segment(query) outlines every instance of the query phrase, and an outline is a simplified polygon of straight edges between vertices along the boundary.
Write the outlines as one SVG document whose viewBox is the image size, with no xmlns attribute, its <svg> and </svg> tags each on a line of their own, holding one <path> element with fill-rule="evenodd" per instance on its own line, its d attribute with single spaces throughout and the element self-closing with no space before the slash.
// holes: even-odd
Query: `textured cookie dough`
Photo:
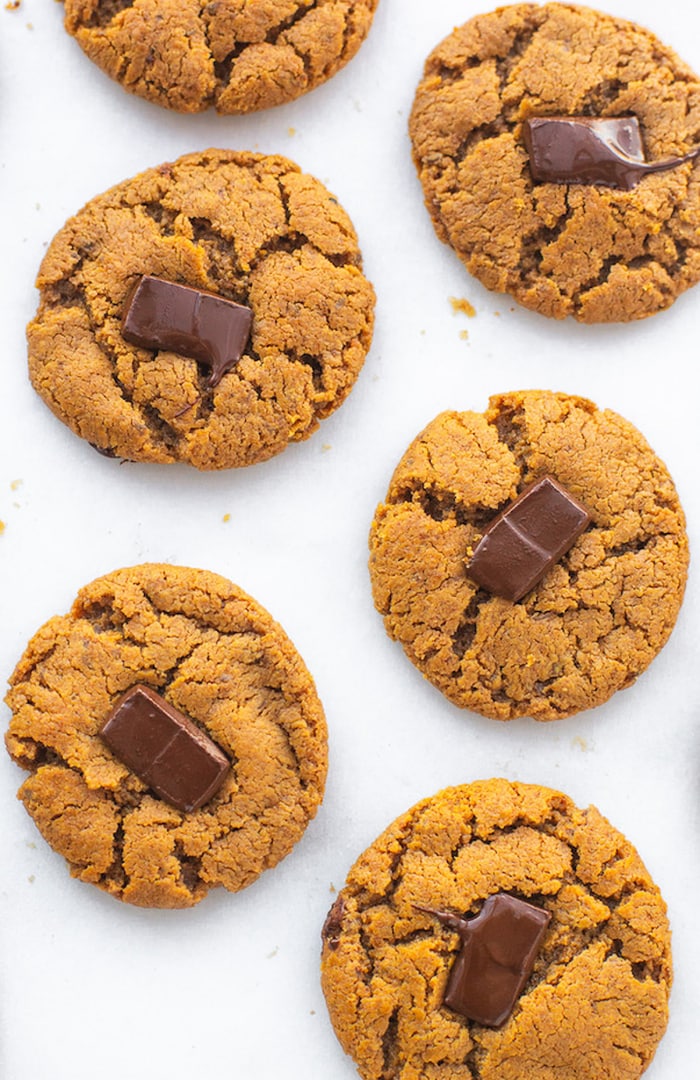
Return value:
<svg viewBox="0 0 700 1080">
<path fill-rule="evenodd" d="M 444 40 L 429 57 L 414 103 L 410 124 L 414 158 L 437 234 L 455 250 L 470 272 L 491 290 L 511 293 L 520 303 L 555 319 L 571 315 L 583 322 L 623 321 L 645 317 L 669 306 L 679 294 L 700 279 L 700 161 L 646 177 L 631 192 L 591 186 L 533 183 L 522 136 L 523 119 L 551 115 L 616 116 L 634 114 L 640 121 L 648 161 L 682 154 L 700 141 L 700 83 L 689 67 L 645 29 L 590 9 L 557 4 L 509 6 L 471 20 Z"/>
<path fill-rule="evenodd" d="M 91 60 L 129 91 L 165 107 L 188 113 L 201 111 L 213 106 L 223 114 L 247 113 L 289 102 L 326 81 L 354 56 L 369 31 L 378 0 L 156 0 L 65 0 L 65 26 Z"/>
<path fill-rule="evenodd" d="M 370 568 L 374 600 L 390 636 L 400 642 L 411 661 L 454 703 L 502 721 L 524 715 L 550 721 L 599 704 L 636 679 L 666 642 L 680 607 L 687 574 L 688 548 L 683 511 L 666 468 L 630 422 L 581 398 L 545 391 L 525 391 L 492 397 L 486 414 L 443 412 L 416 438 L 395 470 L 385 503 L 378 507 L 370 536 Z M 549 474 L 585 505 L 594 520 L 568 553 L 517 604 L 485 592 L 469 579 L 465 564 L 492 518 L 532 481 Z"/>
<path fill-rule="evenodd" d="M 282 451 L 290 441 L 305 440 L 351 391 L 372 339 L 374 292 L 363 275 L 356 234 L 345 212 L 321 183 L 284 158 L 210 149 L 149 170 L 93 199 L 59 231 L 45 255 L 37 280 L 41 295 L 37 316 L 28 328 L 30 375 L 33 385 L 57 417 L 102 452 L 125 459 L 166 463 L 184 461 L 203 470 L 249 465 Z M 253 309 L 253 331 L 243 357 L 213 390 L 207 387 L 207 373 L 193 360 L 166 351 L 155 352 L 127 344 L 120 332 L 121 317 L 129 288 L 143 273 L 214 292 Z"/>
<path fill-rule="evenodd" d="M 18 794 L 46 841 L 69 862 L 72 875 L 98 886 L 120 899 L 142 907 L 183 908 L 199 902 L 214 885 L 237 892 L 283 858 L 300 838 L 322 799 L 326 770 L 327 725 L 310 675 L 286 634 L 257 603 L 225 579 L 205 571 L 155 564 L 147 564 L 111 573 L 82 588 L 68 616 L 51 618 L 31 640 L 12 677 L 7 702 L 13 712 L 5 742 L 12 758 L 31 773 Z M 233 766 L 218 793 L 199 810 L 184 814 L 159 799 L 111 753 L 97 733 L 116 700 L 136 683 L 147 684 L 203 729 L 229 757 Z"/>
<path fill-rule="evenodd" d="M 331 1018 L 342 1047 L 354 1058 L 365 1080 L 636 1080 L 646 1068 L 665 1029 L 671 977 L 670 940 L 664 902 L 633 846 L 592 807 L 581 811 L 563 794 L 537 786 L 490 780 L 446 790 L 422 802 L 392 824 L 356 862 L 323 928 L 322 982 Z M 499 1030 L 488 1029 L 442 1006 L 447 977 L 460 945 L 459 937 L 413 905 L 452 910 L 457 914 L 477 914 L 487 897 L 502 891 L 546 909 L 552 916 L 534 970 L 509 1020 Z"/>
</svg>

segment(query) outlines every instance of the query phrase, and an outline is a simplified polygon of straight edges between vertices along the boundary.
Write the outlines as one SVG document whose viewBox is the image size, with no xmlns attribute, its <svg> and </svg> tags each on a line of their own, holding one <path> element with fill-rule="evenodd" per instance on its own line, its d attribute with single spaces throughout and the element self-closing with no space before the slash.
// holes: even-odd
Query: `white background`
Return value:
<svg viewBox="0 0 700 1080">
<path fill-rule="evenodd" d="M 63 6 L 50 0 L 22 0 L 18 11 L 0 10 L 0 521 L 0 673 L 9 676 L 29 637 L 50 615 L 67 611 L 80 585 L 117 567 L 152 559 L 208 568 L 230 577 L 267 607 L 292 637 L 316 679 L 330 727 L 330 767 L 326 801 L 298 847 L 281 865 L 238 896 L 217 890 L 192 911 L 150 912 L 131 908 L 72 878 L 13 796 L 25 774 L 0 755 L 0 1075 L 6 1080 L 159 1080 L 191 1076 L 350 1080 L 357 1074 L 332 1035 L 318 981 L 319 932 L 325 913 L 353 860 L 399 812 L 446 785 L 496 775 L 558 787 L 581 805 L 593 803 L 634 841 L 670 904 L 676 970 L 670 1028 L 647 1075 L 652 1080 L 696 1076 L 700 967 L 700 822 L 698 641 L 700 606 L 695 574 L 671 642 L 635 686 L 594 711 L 544 726 L 527 719 L 504 725 L 457 710 L 431 688 L 389 640 L 372 605 L 366 564 L 368 527 L 398 459 L 414 435 L 443 408 L 483 410 L 490 393 L 533 386 L 579 393 L 623 414 L 641 429 L 673 473 L 688 515 L 692 546 L 697 546 L 700 515 L 697 375 L 700 346 L 700 287 L 682 297 L 669 312 L 637 324 L 600 328 L 550 322 L 482 289 L 434 236 L 412 165 L 405 126 L 424 57 L 455 25 L 484 9 L 471 0 L 381 0 L 372 33 L 354 61 L 328 84 L 290 106 L 246 118 L 175 115 L 131 96 L 96 70 L 62 28 Z M 375 343 L 351 398 L 309 441 L 258 467 L 208 475 L 183 467 L 122 464 L 100 456 L 55 420 L 27 383 L 24 327 L 36 307 L 33 279 L 48 242 L 65 220 L 94 195 L 146 167 L 210 145 L 284 153 L 329 185 L 353 218 L 378 297 Z M 700 71 L 700 7 L 685 0 L 609 0 L 607 9 L 648 26 Z M 454 314 L 449 297 L 468 297 L 477 316 Z"/>
</svg>

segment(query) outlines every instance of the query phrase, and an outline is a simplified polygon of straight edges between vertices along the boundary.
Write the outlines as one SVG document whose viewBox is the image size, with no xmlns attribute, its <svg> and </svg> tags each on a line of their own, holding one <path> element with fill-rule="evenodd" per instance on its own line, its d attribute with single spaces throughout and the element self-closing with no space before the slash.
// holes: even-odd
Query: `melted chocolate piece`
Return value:
<svg viewBox="0 0 700 1080">
<path fill-rule="evenodd" d="M 148 686 L 137 684 L 119 699 L 100 730 L 100 734 L 115 755 L 161 798 L 180 811 L 187 812 L 197 809 L 212 797 L 220 787 L 230 767 L 230 762 L 221 749 L 189 719 Z"/>
<path fill-rule="evenodd" d="M 327 915 L 322 929 L 322 942 L 334 951 L 338 948 L 342 929 L 342 924 L 345 911 L 344 899 L 341 893 L 337 898 Z"/>
<path fill-rule="evenodd" d="M 127 297 L 122 320 L 121 332 L 125 340 L 142 348 L 167 350 L 195 359 L 211 369 L 207 384 L 208 389 L 216 387 L 223 377 L 240 359 L 249 339 L 252 322 L 252 310 L 215 294 L 147 275 L 138 280 Z"/>
<path fill-rule="evenodd" d="M 628 190 L 635 187 L 645 175 L 674 168 L 700 155 L 700 146 L 685 155 L 646 163 L 638 117 L 600 118 L 553 116 L 527 119 L 523 125 L 523 137 L 530 159 L 530 168 L 534 181 L 607 186 Z"/>
<path fill-rule="evenodd" d="M 447 928 L 458 934 L 462 941 L 462 947 L 452 967 L 443 1001 L 444 1005 L 463 1016 L 485 1026 L 499 1027 L 507 1020 L 531 973 L 544 935 L 551 918 L 549 912 L 505 893 L 500 893 L 487 899 L 478 915 L 469 919 L 444 911 L 423 907 L 418 909 L 434 916 Z"/>
<path fill-rule="evenodd" d="M 467 565 L 467 573 L 480 586 L 494 594 L 516 602 L 532 589 L 572 546 L 592 520 L 585 507 L 551 477 L 546 476 L 529 486 L 492 521 L 476 547 Z"/>
</svg>

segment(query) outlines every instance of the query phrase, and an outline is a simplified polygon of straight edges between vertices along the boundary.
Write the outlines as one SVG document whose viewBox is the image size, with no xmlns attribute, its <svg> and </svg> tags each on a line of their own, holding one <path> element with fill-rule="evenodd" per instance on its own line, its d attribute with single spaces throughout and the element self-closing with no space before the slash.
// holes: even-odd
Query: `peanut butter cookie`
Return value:
<svg viewBox="0 0 700 1080">
<path fill-rule="evenodd" d="M 68 861 L 72 874 L 122 900 L 142 907 L 183 908 L 199 902 L 214 885 L 237 892 L 283 858 L 300 838 L 322 799 L 326 770 L 326 725 L 312 679 L 286 634 L 258 604 L 231 583 L 211 572 L 147 563 L 107 575 L 82 588 L 68 616 L 51 618 L 32 638 L 13 675 L 7 701 L 13 712 L 5 742 L 12 758 L 31 773 L 18 794 L 46 841 Z M 163 698 L 167 714 L 183 715 L 197 742 L 214 743 L 217 775 L 211 787 L 212 768 L 201 789 L 204 804 L 191 810 L 178 808 L 178 797 L 202 769 L 202 756 L 193 763 L 180 739 L 168 734 L 151 758 L 155 765 L 143 781 L 120 752 L 125 748 L 141 756 L 152 748 L 151 732 L 163 717 L 157 706 L 147 733 L 116 731 L 115 716 L 124 718 L 124 694 L 140 686 L 149 699 Z"/>
<path fill-rule="evenodd" d="M 185 462 L 203 470 L 242 466 L 268 459 L 292 442 L 306 439 L 351 391 L 372 339 L 374 292 L 363 275 L 356 235 L 346 213 L 321 183 L 284 158 L 210 149 L 149 170 L 93 199 L 55 236 L 42 262 L 37 282 L 41 295 L 39 311 L 28 329 L 30 375 L 33 385 L 57 417 L 101 452 L 124 459 L 164 463 Z M 192 355 L 135 345 L 123 336 L 121 320 L 135 284 L 151 275 L 177 285 L 187 285 L 252 309 L 252 331 L 242 354 L 215 384 Z"/>
<path fill-rule="evenodd" d="M 454 703 L 502 721 L 524 715 L 550 721 L 599 704 L 634 681 L 668 640 L 682 600 L 687 575 L 688 547 L 683 511 L 669 473 L 639 432 L 624 419 L 581 398 L 545 391 L 526 391 L 494 396 L 485 414 L 443 412 L 416 438 L 397 467 L 385 502 L 378 507 L 370 536 L 370 569 L 375 604 L 391 637 L 399 641 L 413 664 Z M 498 575 L 486 586 L 480 542 L 499 515 L 533 483 L 547 476 L 584 507 L 592 521 L 559 558 L 551 559 L 546 536 L 535 544 L 534 555 L 541 556 L 541 578 L 518 599 L 499 589 Z M 506 554 L 509 572 L 516 563 L 529 572 L 533 555 L 526 547 Z M 544 521 L 551 532 L 550 506 L 544 506 Z"/>
<path fill-rule="evenodd" d="M 670 938 L 664 901 L 632 845 L 592 807 L 581 811 L 563 794 L 538 786 L 492 780 L 449 789 L 421 802 L 392 824 L 358 859 L 324 924 L 321 980 L 332 1022 L 344 1050 L 353 1057 L 364 1080 L 627 1080 L 635 1080 L 645 1071 L 665 1030 L 671 977 Z M 506 1018 L 487 1026 L 462 1014 L 463 1001 L 473 998 L 488 1010 L 488 995 L 511 981 L 512 970 L 504 966 L 522 933 L 517 918 L 538 918 L 540 930 L 528 960 L 530 972 Z M 503 912 L 499 912 L 499 938 L 479 954 L 477 939 L 496 906 L 515 909 L 516 919 L 503 939 Z M 453 998 L 455 980 L 460 981 L 464 999 Z M 477 960 L 484 962 L 477 978 L 469 975 Z"/>
<path fill-rule="evenodd" d="M 697 144 L 700 127 L 700 82 L 690 69 L 650 33 L 632 23 L 581 7 L 553 3 L 512 5 L 470 20 L 444 40 L 428 58 L 409 121 L 414 157 L 436 231 L 487 289 L 511 293 L 522 305 L 554 318 L 571 315 L 584 323 L 636 320 L 668 307 L 677 296 L 700 279 L 700 163 L 691 161 L 643 177 L 631 190 L 585 183 L 538 182 L 533 179 L 526 146 L 526 120 L 541 117 L 636 117 L 648 159 L 656 161 L 683 154 Z"/>
<path fill-rule="evenodd" d="M 369 31 L 378 0 L 167 0 L 65 0 L 65 26 L 92 61 L 129 91 L 158 104 L 182 112 L 195 113 L 213 106 L 223 114 L 247 113 L 289 102 L 326 81 L 354 56 Z"/>
</svg>

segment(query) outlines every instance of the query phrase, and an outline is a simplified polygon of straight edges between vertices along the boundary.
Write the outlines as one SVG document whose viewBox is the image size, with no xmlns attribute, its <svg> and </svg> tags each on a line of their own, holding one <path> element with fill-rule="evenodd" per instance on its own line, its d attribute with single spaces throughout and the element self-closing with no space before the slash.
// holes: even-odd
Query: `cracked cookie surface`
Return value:
<svg viewBox="0 0 700 1080">
<path fill-rule="evenodd" d="M 671 976 L 670 937 L 664 901 L 632 845 L 593 808 L 579 810 L 566 795 L 538 786 L 491 779 L 449 789 L 419 803 L 395 822 L 357 860 L 325 923 L 323 935 L 322 982 L 331 1019 L 343 1049 L 353 1057 L 364 1080 L 572 1080 L 635 1080 L 645 1070 L 666 1027 Z M 460 915 L 477 915 L 486 899 L 501 891 L 546 909 L 552 917 L 529 980 L 505 1025 L 495 1031 L 459 1016 L 442 1005 L 448 975 L 461 939 L 415 906 L 448 910 Z"/>
<path fill-rule="evenodd" d="M 15 762 L 32 773 L 17 793 L 47 842 L 68 861 L 73 876 L 96 885 L 122 900 L 143 907 L 180 908 L 196 904 L 215 885 L 238 892 L 283 858 L 298 841 L 322 799 L 326 772 L 327 727 L 312 679 L 295 648 L 270 615 L 240 589 L 214 573 L 159 564 L 146 564 L 107 575 L 82 588 L 68 616 L 51 618 L 32 638 L 12 677 L 7 702 L 13 713 L 5 743 Z M 108 748 L 98 733 L 116 699 L 137 683 L 149 685 L 206 732 L 231 760 L 232 767 L 219 791 L 200 810 L 182 813 L 155 796 Z"/>
<path fill-rule="evenodd" d="M 526 391 L 494 396 L 486 414 L 443 412 L 414 440 L 396 469 L 385 502 L 378 507 L 370 534 L 370 570 L 375 606 L 383 616 L 387 630 L 423 674 L 455 704 L 503 721 L 527 714 L 539 720 L 553 720 L 599 704 L 634 681 L 668 640 L 680 607 L 687 577 L 688 549 L 684 515 L 669 473 L 638 431 L 623 418 L 584 399 L 547 391 Z M 467 575 L 466 563 L 491 520 L 531 482 L 549 474 L 587 507 L 593 523 L 524 599 L 514 603 L 482 591 Z"/>
<path fill-rule="evenodd" d="M 203 470 L 243 466 L 267 459 L 294 441 L 305 440 L 348 395 L 363 364 L 372 337 L 374 292 L 362 272 L 357 238 L 348 216 L 322 184 L 283 157 L 210 149 L 149 170 L 91 200 L 53 239 L 39 270 L 40 307 L 28 330 L 30 379 L 55 416 L 102 452 L 123 459 L 164 463 L 185 462 Z M 198 362 L 170 352 L 146 350 L 126 343 L 121 334 L 121 316 L 130 287 L 144 273 L 219 294 L 253 309 L 252 336 L 239 362 L 212 390 Z"/>
<path fill-rule="evenodd" d="M 700 83 L 688 67 L 649 32 L 633 24 L 589 9 L 558 4 L 509 6 L 471 20 L 444 40 L 428 58 L 409 121 L 414 158 L 437 234 L 488 289 L 511 293 L 522 305 L 557 319 L 571 315 L 583 322 L 625 321 L 645 317 L 669 306 L 679 294 L 700 279 L 700 162 L 690 163 L 643 179 L 631 192 L 592 186 L 532 182 L 522 132 L 522 121 L 534 115 L 638 116 L 648 161 L 681 155 L 700 142 Z"/>
<path fill-rule="evenodd" d="M 65 0 L 65 26 L 91 60 L 129 91 L 158 104 L 182 112 L 198 112 L 213 106 L 222 114 L 240 114 L 276 106 L 295 99 L 326 81 L 354 56 L 369 31 L 378 0 L 163 0 Z"/>
</svg>

